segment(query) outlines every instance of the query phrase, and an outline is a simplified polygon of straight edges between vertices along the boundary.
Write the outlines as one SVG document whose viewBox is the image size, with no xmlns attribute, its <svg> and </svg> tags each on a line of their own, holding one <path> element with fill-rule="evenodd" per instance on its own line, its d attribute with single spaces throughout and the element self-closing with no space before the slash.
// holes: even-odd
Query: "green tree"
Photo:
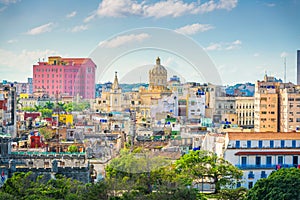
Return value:
<svg viewBox="0 0 300 200">
<path fill-rule="evenodd" d="M 65 105 L 63 106 L 65 111 L 68 113 L 70 113 L 73 109 L 73 103 L 65 103 L 67 104 L 63 104 Z"/>
<path fill-rule="evenodd" d="M 46 103 L 44 107 L 45 108 L 49 109 L 53 109 L 54 107 L 54 103 L 49 101 L 47 102 Z"/>
<path fill-rule="evenodd" d="M 39 133 L 43 136 L 46 141 L 50 140 L 52 138 L 53 134 L 53 132 L 51 128 L 43 127 L 44 128 L 39 128 Z"/>
<path fill-rule="evenodd" d="M 229 162 L 211 152 L 205 151 L 201 151 L 191 151 L 183 156 L 178 160 L 176 162 L 176 169 L 181 177 L 181 179 L 185 181 L 187 185 L 191 185 L 193 183 L 198 183 L 202 182 L 202 179 L 209 179 L 211 183 L 215 184 L 215 193 L 218 193 L 221 187 L 232 187 L 239 180 L 243 173 Z"/>
<path fill-rule="evenodd" d="M 296 200 L 300 199 L 300 169 L 294 168 L 284 168 L 277 171 L 271 173 L 268 178 L 259 179 L 256 183 L 253 188 L 249 190 L 248 195 L 248 200 L 274 200 L 272 199 L 281 200 Z"/>
<path fill-rule="evenodd" d="M 68 148 L 68 152 L 69 152 L 73 153 L 78 152 L 78 147 L 75 145 L 70 145 Z"/>
<path fill-rule="evenodd" d="M 42 108 L 38 111 L 41 112 L 43 118 L 44 116 L 44 118 L 47 117 L 52 117 L 52 113 L 53 113 L 52 109 L 44 108 Z"/>
<path fill-rule="evenodd" d="M 36 109 L 31 107 L 23 107 L 22 110 L 26 112 L 27 111 L 28 112 L 32 112 L 36 111 Z"/>
<path fill-rule="evenodd" d="M 40 105 L 34 105 L 35 111 L 38 112 L 42 109 L 44 108 Z"/>
</svg>

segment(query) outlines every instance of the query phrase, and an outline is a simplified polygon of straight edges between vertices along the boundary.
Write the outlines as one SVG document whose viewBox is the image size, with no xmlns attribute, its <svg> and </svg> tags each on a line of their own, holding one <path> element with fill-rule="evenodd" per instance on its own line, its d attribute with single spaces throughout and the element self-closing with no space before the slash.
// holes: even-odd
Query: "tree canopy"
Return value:
<svg viewBox="0 0 300 200">
<path fill-rule="evenodd" d="M 248 195 L 248 200 L 270 200 L 274 199 L 279 200 L 292 200 L 300 199 L 300 169 L 294 168 L 283 168 L 281 169 L 273 172 L 266 178 L 259 179 L 256 183 L 253 188 L 249 190 Z"/>
<path fill-rule="evenodd" d="M 197 150 L 199 151 L 191 151 L 183 156 L 178 160 L 176 162 L 176 170 L 180 175 L 186 182 L 186 184 L 199 183 L 203 178 L 211 181 L 211 183 L 215 184 L 215 193 L 219 192 L 222 187 L 233 187 L 242 176 L 242 171 L 238 169 L 230 163 L 222 158 L 218 157 L 218 156 L 211 152 Z"/>
</svg>

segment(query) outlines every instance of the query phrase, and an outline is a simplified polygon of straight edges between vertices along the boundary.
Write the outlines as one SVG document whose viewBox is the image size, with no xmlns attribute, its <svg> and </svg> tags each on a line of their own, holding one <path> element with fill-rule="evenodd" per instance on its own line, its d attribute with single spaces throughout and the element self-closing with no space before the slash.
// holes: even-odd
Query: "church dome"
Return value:
<svg viewBox="0 0 300 200">
<path fill-rule="evenodd" d="M 167 69 L 166 71 L 165 67 L 160 64 L 160 59 L 159 56 L 156 60 L 156 65 L 153 66 L 155 67 L 151 69 L 150 72 L 152 75 L 156 75 L 167 74 Z"/>
</svg>

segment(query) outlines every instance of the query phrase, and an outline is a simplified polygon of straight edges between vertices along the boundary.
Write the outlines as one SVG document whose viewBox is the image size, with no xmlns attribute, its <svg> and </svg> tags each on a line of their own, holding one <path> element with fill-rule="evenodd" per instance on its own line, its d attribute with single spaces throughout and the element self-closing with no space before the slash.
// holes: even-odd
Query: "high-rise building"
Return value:
<svg viewBox="0 0 300 200">
<path fill-rule="evenodd" d="M 297 50 L 297 85 L 300 85 L 300 50 Z"/>
<path fill-rule="evenodd" d="M 33 66 L 33 92 L 38 92 L 42 91 L 50 96 L 55 97 L 56 94 L 66 94 L 71 96 L 75 96 L 79 95 L 84 99 L 93 99 L 95 96 L 95 80 L 96 66 L 94 62 L 89 58 L 62 58 L 58 56 L 54 56 L 52 57 L 48 57 L 48 62 L 38 62 L 38 64 Z"/>
</svg>

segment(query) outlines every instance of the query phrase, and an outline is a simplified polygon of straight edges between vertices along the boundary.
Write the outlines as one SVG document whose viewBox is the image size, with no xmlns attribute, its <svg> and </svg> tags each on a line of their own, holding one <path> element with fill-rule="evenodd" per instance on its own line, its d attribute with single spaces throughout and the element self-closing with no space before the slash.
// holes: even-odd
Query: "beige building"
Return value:
<svg viewBox="0 0 300 200">
<path fill-rule="evenodd" d="M 296 86 L 294 87 L 281 89 L 280 92 L 280 131 L 282 132 L 299 131 L 300 129 L 300 86 Z"/>
<path fill-rule="evenodd" d="M 238 125 L 244 127 L 249 128 L 253 128 L 254 126 L 254 97 L 236 97 L 236 105 L 237 123 Z"/>
</svg>

